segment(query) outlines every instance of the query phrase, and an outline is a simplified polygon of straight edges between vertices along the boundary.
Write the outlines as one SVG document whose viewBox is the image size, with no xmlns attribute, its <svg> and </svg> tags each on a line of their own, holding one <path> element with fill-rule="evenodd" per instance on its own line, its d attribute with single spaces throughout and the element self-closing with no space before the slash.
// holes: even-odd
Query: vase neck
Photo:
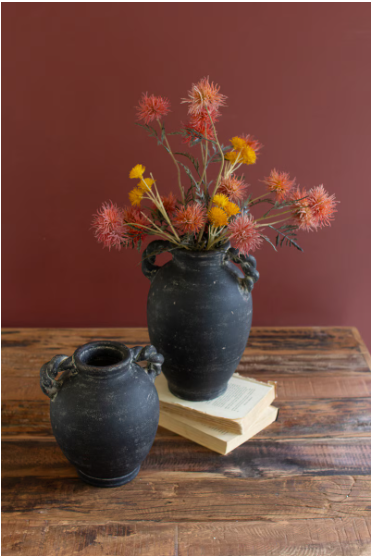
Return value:
<svg viewBox="0 0 372 557">
<path fill-rule="evenodd" d="M 179 249 L 172 252 L 173 258 L 176 265 L 182 267 L 199 269 L 214 266 L 221 266 L 226 256 L 227 249 L 231 246 L 227 245 L 222 248 L 215 250 L 194 251 L 183 249 Z"/>
<path fill-rule="evenodd" d="M 73 359 L 78 372 L 95 377 L 106 378 L 108 379 L 116 375 L 122 374 L 128 370 L 132 359 L 129 349 L 123 343 L 112 341 L 96 341 L 80 347 L 75 351 Z"/>
</svg>

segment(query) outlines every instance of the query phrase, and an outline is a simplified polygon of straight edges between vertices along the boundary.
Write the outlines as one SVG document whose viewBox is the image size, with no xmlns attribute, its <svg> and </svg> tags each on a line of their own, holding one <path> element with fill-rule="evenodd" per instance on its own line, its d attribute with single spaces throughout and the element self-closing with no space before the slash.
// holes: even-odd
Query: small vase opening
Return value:
<svg viewBox="0 0 372 557">
<path fill-rule="evenodd" d="M 75 362 L 79 371 L 95 375 L 101 375 L 109 372 L 113 373 L 118 372 L 122 372 L 131 363 L 131 357 L 129 349 L 121 343 L 113 341 L 96 341 L 82 347 L 78 348 L 74 355 Z"/>
<path fill-rule="evenodd" d="M 92 353 L 88 353 L 84 359 L 85 361 L 84 363 L 89 366 L 100 367 L 105 367 L 115 365 L 120 363 L 124 359 L 123 355 L 120 351 L 113 349 L 101 348 L 97 347 Z"/>
</svg>

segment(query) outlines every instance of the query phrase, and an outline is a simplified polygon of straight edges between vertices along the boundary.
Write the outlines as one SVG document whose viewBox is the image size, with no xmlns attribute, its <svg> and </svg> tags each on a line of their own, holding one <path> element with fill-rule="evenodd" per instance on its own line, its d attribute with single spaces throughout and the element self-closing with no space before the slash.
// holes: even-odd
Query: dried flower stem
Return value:
<svg viewBox="0 0 372 557">
<path fill-rule="evenodd" d="M 145 213 L 141 212 L 142 216 L 144 216 L 148 222 L 152 223 L 151 224 L 155 229 L 159 235 L 161 235 L 173 243 L 179 246 L 179 242 L 174 239 L 172 235 L 166 232 L 159 227 L 152 221 L 149 219 Z M 137 224 L 134 226 L 141 226 L 149 230 L 153 230 L 153 229 L 149 227 L 145 227 L 144 225 L 137 225 Z"/>
<path fill-rule="evenodd" d="M 172 236 L 158 228 L 143 212 L 140 213 L 156 228 L 156 232 L 163 236 L 164 238 L 168 239 L 174 243 L 176 243 Z M 142 228 L 146 230 L 148 230 L 154 233 L 155 232 L 153 228 L 137 223 L 125 223 L 126 226 L 132 226 L 135 228 Z"/>
<path fill-rule="evenodd" d="M 259 196 L 255 198 L 250 201 L 249 201 L 248 205 L 250 205 L 256 201 L 257 201 L 266 197 L 272 193 L 270 192 L 266 192 L 268 193 Z"/>
<path fill-rule="evenodd" d="M 211 234 L 211 229 L 215 229 L 213 230 L 217 232 L 212 234 L 213 236 L 212 241 L 208 241 L 208 244 L 207 249 L 211 249 L 213 247 L 218 243 L 224 240 L 227 240 L 228 238 L 226 235 L 226 231 L 225 231 L 221 233 L 220 230 L 222 229 L 217 229 L 214 227 L 209 227 L 210 231 L 210 236 Z"/>
<path fill-rule="evenodd" d="M 279 223 L 284 222 L 290 219 L 289 218 L 288 216 L 287 218 L 283 219 L 273 222 L 269 223 L 259 224 L 256 226 L 259 227 L 272 226 Z"/>
<path fill-rule="evenodd" d="M 226 165 L 224 176 L 226 178 L 235 172 L 242 164 L 242 163 L 239 159 L 240 155 L 242 152 L 242 150 L 240 150 L 238 154 L 238 156 L 235 162 L 228 165 Z"/>
<path fill-rule="evenodd" d="M 266 216 L 255 219 L 256 221 L 256 222 L 269 219 L 273 217 L 273 215 L 270 215 Z M 281 216 L 285 214 L 292 213 L 293 211 L 294 210 L 290 210 L 283 212 L 279 214 Z M 281 210 L 280 208 L 279 210 Z M 287 220 L 286 218 L 285 220 Z"/>
<path fill-rule="evenodd" d="M 208 207 L 208 210 L 212 207 L 212 200 L 216 193 L 218 189 L 223 171 L 225 162 L 224 158 L 224 154 L 218 139 L 217 132 L 209 111 L 207 107 L 206 110 L 212 127 L 216 142 L 220 152 L 221 158 L 221 165 L 218 176 L 216 180 L 216 184 L 212 194 L 210 200 Z M 201 230 L 198 239 L 198 243 L 200 243 L 204 234 L 205 226 Z M 208 186 L 206 183 L 206 193 L 208 190 Z"/>
<path fill-rule="evenodd" d="M 164 134 L 164 140 L 166 144 L 167 148 L 167 149 L 173 161 L 176 166 L 178 175 L 178 183 L 181 194 L 183 204 L 185 204 L 184 190 L 183 190 L 181 178 L 181 171 L 178 163 L 172 151 L 168 140 L 166 134 Z M 162 126 L 161 121 L 158 119 L 157 121 L 161 130 L 163 129 Z"/>
<path fill-rule="evenodd" d="M 220 152 L 221 158 L 221 165 L 220 170 L 218 176 L 216 180 L 216 184 L 212 194 L 208 209 L 210 209 L 210 208 L 212 204 L 212 199 L 216 193 L 218 189 L 224 167 L 225 160 L 224 157 L 224 153 L 219 142 L 215 126 L 212 119 L 209 111 L 206 107 L 206 111 L 209 117 L 215 138 L 218 147 Z"/>
<path fill-rule="evenodd" d="M 163 216 L 167 223 L 170 227 L 177 241 L 180 242 L 180 239 L 171 222 L 167 213 L 165 209 L 157 188 L 156 183 L 154 179 L 152 174 L 150 174 L 154 181 L 154 185 L 155 195 L 153 193 L 147 186 L 145 180 L 141 177 L 142 182 L 146 185 L 146 191 L 148 195 L 144 197 L 152 201 L 158 209 Z M 150 220 L 147 218 L 146 216 L 147 220 Z"/>
<path fill-rule="evenodd" d="M 165 208 L 162 200 L 157 188 L 156 183 L 153 177 L 152 173 L 150 174 L 154 182 L 154 187 L 157 198 L 157 205 L 155 199 L 154 201 L 161 213 L 170 227 L 172 231 L 178 242 L 180 242 L 180 239 L 177 233 L 172 224 L 167 212 Z"/>
<path fill-rule="evenodd" d="M 203 146 L 202 142 L 200 143 L 202 156 L 203 164 L 203 172 L 199 184 L 198 182 L 198 187 L 200 187 L 204 179 L 205 183 L 205 192 L 207 192 L 208 184 L 207 186 L 207 181 L 208 151 L 208 142 L 206 139 L 205 143 L 204 152 L 203 150 Z M 205 136 L 207 132 L 205 128 Z"/>
</svg>

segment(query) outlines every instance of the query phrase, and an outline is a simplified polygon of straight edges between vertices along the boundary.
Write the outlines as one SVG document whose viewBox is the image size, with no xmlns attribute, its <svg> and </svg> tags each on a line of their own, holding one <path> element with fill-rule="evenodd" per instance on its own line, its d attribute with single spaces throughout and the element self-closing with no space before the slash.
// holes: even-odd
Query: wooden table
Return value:
<svg viewBox="0 0 372 557">
<path fill-rule="evenodd" d="M 39 385 L 39 367 L 57 353 L 71 354 L 78 345 L 101 338 L 122 340 L 129 346 L 148 343 L 147 329 L 7 329 L 3 331 L 2 393 L 3 397 L 2 502 L 2 555 L 368 555 L 370 543 L 369 517 L 370 489 L 370 374 L 369 355 L 356 328 L 311 328 L 254 328 L 238 371 L 243 374 L 263 380 L 277 380 L 279 415 L 277 422 L 227 456 L 221 456 L 161 428 L 137 478 L 129 484 L 115 489 L 100 489 L 82 483 L 58 447 L 52 435 L 49 419 L 49 399 L 42 394 Z"/>
</svg>

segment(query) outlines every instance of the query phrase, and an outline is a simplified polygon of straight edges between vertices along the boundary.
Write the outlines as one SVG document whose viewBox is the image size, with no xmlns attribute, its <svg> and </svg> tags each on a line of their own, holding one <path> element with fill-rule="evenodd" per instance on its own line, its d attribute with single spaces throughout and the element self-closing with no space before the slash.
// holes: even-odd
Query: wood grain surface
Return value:
<svg viewBox="0 0 372 557">
<path fill-rule="evenodd" d="M 160 427 L 155 442 L 136 479 L 125 486 L 113 489 L 102 489 L 89 486 L 79 480 L 73 466 L 68 463 L 54 440 L 49 419 L 49 399 L 42 394 L 39 385 L 39 368 L 56 353 L 71 355 L 80 344 L 103 338 L 120 340 L 131 346 L 148 344 L 147 329 L 5 329 L 2 333 L 2 555 L 370 555 L 370 356 L 357 330 L 342 327 L 253 328 L 247 348 L 237 371 L 243 375 L 263 380 L 277 380 L 279 414 L 277 422 L 226 456 L 219 455 Z"/>
</svg>

